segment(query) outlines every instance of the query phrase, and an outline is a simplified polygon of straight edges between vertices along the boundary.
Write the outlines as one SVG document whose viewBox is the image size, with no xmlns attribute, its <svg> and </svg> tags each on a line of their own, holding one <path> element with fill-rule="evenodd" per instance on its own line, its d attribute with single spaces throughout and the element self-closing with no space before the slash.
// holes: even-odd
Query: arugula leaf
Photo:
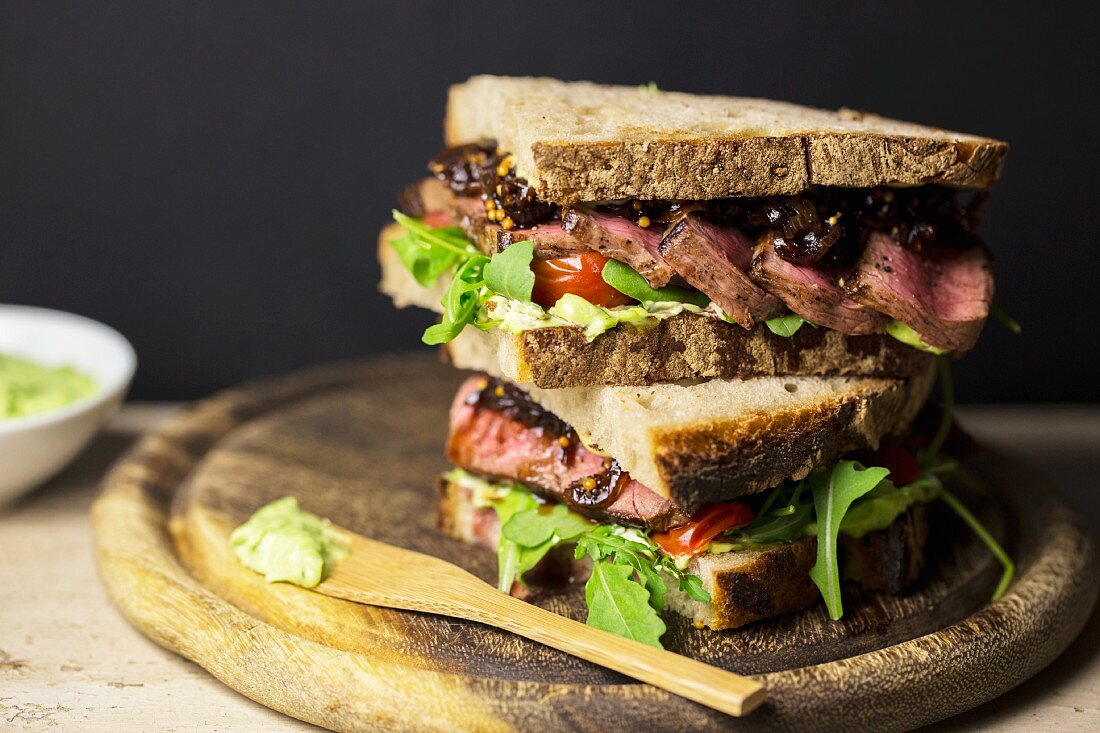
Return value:
<svg viewBox="0 0 1100 733">
<path fill-rule="evenodd" d="M 585 622 L 591 626 L 661 649 L 660 639 L 667 627 L 649 601 L 650 592 L 632 579 L 634 570 L 631 566 L 603 561 L 594 558 L 592 573 L 585 587 L 585 598 L 589 611 Z"/>
<path fill-rule="evenodd" d="M 886 325 L 885 332 L 905 344 L 923 351 L 937 355 L 942 355 L 948 353 L 948 349 L 939 348 L 926 343 L 914 329 L 898 320 L 893 319 Z"/>
<path fill-rule="evenodd" d="M 389 241 L 403 263 L 421 286 L 428 287 L 460 260 L 467 258 L 475 253 L 465 232 L 459 226 L 433 227 L 393 209 L 392 217 L 405 230 L 405 236 Z"/>
<path fill-rule="evenodd" d="M 812 474 L 807 480 L 812 490 L 817 520 L 817 559 L 809 574 L 819 589 L 826 603 L 830 617 L 835 621 L 840 619 L 843 614 L 837 553 L 837 539 L 841 524 L 852 502 L 871 491 L 890 473 L 886 468 L 864 468 L 854 461 L 844 460 L 829 469 Z"/>
<path fill-rule="evenodd" d="M 749 541 L 761 544 L 780 541 L 785 542 L 794 542 L 803 536 L 802 530 L 809 522 L 813 507 L 810 503 L 801 503 L 794 506 L 793 510 L 788 513 L 776 514 L 772 516 L 761 516 L 751 525 L 740 533 Z"/>
<path fill-rule="evenodd" d="M 463 231 L 456 227 L 431 227 L 394 209 L 392 216 L 407 232 L 407 237 L 391 242 L 402 261 L 421 285 L 428 286 L 457 263 L 451 282 L 441 302 L 443 309 L 441 322 L 426 329 L 422 337 L 424 344 L 435 345 L 453 340 L 465 326 L 473 321 L 481 299 L 481 291 L 484 286 L 484 269 L 490 258 L 476 253 Z"/>
<path fill-rule="evenodd" d="M 499 543 L 497 551 L 498 559 L 498 589 L 505 593 L 509 593 L 515 580 L 522 576 L 519 570 L 521 549 L 516 543 L 508 541 L 502 539 Z"/>
<path fill-rule="evenodd" d="M 461 228 L 452 226 L 444 227 L 432 227 L 395 209 L 391 211 L 393 219 L 405 229 L 407 233 L 428 245 L 450 250 L 457 255 L 464 256 L 476 254 L 476 250 L 469 240 L 465 232 Z"/>
<path fill-rule="evenodd" d="M 631 567 L 636 574 L 636 578 L 648 592 L 650 605 L 658 612 L 663 610 L 667 587 L 658 570 L 660 563 L 656 560 L 659 556 L 647 537 L 638 530 L 620 530 L 613 526 L 604 525 L 594 530 L 578 544 L 576 554 L 578 558 L 587 554 L 598 559 L 609 558 L 614 563 Z"/>
<path fill-rule="evenodd" d="M 982 541 L 996 558 L 1003 566 L 1002 575 L 992 597 L 994 601 L 1002 597 L 1010 585 L 1015 573 L 1015 565 L 1012 559 L 981 523 L 957 497 L 945 487 L 941 487 L 939 496 L 970 528 Z"/>
<path fill-rule="evenodd" d="M 425 244 L 411 235 L 390 240 L 390 244 L 406 267 L 421 286 L 429 287 L 443 274 L 452 267 L 459 256 L 450 250 Z"/>
<path fill-rule="evenodd" d="M 679 582 L 679 589 L 684 592 L 692 599 L 701 603 L 709 603 L 711 599 L 710 595 L 703 586 L 701 578 L 693 574 L 684 573 Z"/>
<path fill-rule="evenodd" d="M 564 504 L 556 504 L 550 511 L 544 512 L 539 509 L 528 509 L 514 515 L 502 528 L 502 537 L 525 547 L 536 547 L 555 537 L 560 541 L 573 540 L 593 528 L 592 522 L 571 511 Z"/>
<path fill-rule="evenodd" d="M 509 592 L 515 579 L 523 574 L 519 570 L 522 558 L 520 545 L 501 537 L 498 544 L 498 588 L 503 592 Z M 537 508 L 538 504 L 533 495 L 524 491 L 510 489 L 504 496 L 490 503 L 496 514 L 501 527 L 505 526 L 515 514 Z"/>
<path fill-rule="evenodd" d="M 703 587 L 701 579 L 679 569 L 672 558 L 660 551 L 655 542 L 642 530 L 625 528 L 613 525 L 599 525 L 592 529 L 578 540 L 575 555 L 578 559 L 587 555 L 600 558 L 610 557 L 617 563 L 629 565 L 634 568 L 648 588 L 655 575 L 650 575 L 648 569 L 652 569 L 676 581 L 680 590 L 688 594 L 692 599 L 705 603 L 710 602 L 710 596 Z M 652 599 L 657 610 L 662 610 L 665 587 L 661 588 L 657 597 Z"/>
<path fill-rule="evenodd" d="M 541 559 L 552 547 L 569 542 L 576 542 L 575 556 L 579 558 L 589 556 L 594 560 L 594 573 L 611 573 L 607 577 L 590 581 L 585 593 L 598 605 L 594 608 L 590 605 L 590 618 L 596 619 L 594 625 L 619 633 L 632 638 L 635 632 L 652 636 L 650 643 L 659 646 L 659 637 L 665 628 L 656 614 L 663 610 L 668 587 L 664 576 L 674 579 L 682 590 L 697 601 L 709 602 L 710 598 L 699 578 L 679 570 L 671 559 L 662 553 L 644 531 L 615 525 L 597 525 L 571 511 L 565 505 L 556 505 L 550 510 L 528 507 L 513 513 L 502 528 L 498 560 L 500 564 L 498 587 L 506 591 Z M 653 617 L 660 625 L 660 630 L 653 637 Z M 608 599 L 607 592 L 618 593 L 621 597 Z M 647 607 L 647 611 L 638 610 L 639 602 Z"/>
<path fill-rule="evenodd" d="M 427 345 L 437 345 L 451 341 L 462 331 L 465 326 L 473 322 L 480 302 L 481 290 L 485 286 L 483 272 L 485 265 L 489 262 L 489 258 L 482 255 L 474 255 L 458 266 L 451 283 L 442 300 L 443 312 L 441 322 L 430 327 L 423 333 L 422 340 Z"/>
<path fill-rule="evenodd" d="M 953 422 L 954 391 L 949 359 L 941 357 L 938 361 L 938 376 L 942 402 L 940 420 L 936 432 L 928 446 L 921 451 L 918 456 L 921 463 L 926 465 L 930 462 L 936 460 L 950 433 Z"/>
<path fill-rule="evenodd" d="M 650 286 L 643 276 L 629 266 L 617 260 L 608 260 L 602 271 L 602 277 L 605 282 L 620 292 L 642 303 L 668 301 L 692 304 L 702 308 L 707 306 L 710 300 L 706 295 L 698 291 L 672 286 L 667 286 L 655 289 Z"/>
<path fill-rule="evenodd" d="M 792 312 L 783 316 L 779 316 L 766 320 L 765 324 L 771 332 L 782 337 L 792 337 L 803 325 L 809 323 L 805 319 L 797 314 Z"/>
<path fill-rule="evenodd" d="M 511 489 L 504 497 L 490 502 L 496 513 L 502 527 L 508 523 L 512 517 L 519 513 L 530 510 L 537 509 L 539 505 L 533 495 L 523 490 Z"/>
<path fill-rule="evenodd" d="M 667 587 L 664 580 L 659 573 L 654 565 L 647 563 L 639 562 L 636 567 L 632 561 L 629 565 L 634 568 L 638 578 L 640 578 L 645 589 L 649 595 L 649 604 L 658 613 L 663 610 Z"/>
<path fill-rule="evenodd" d="M 663 610 L 668 589 L 666 577 L 678 582 L 678 587 L 696 601 L 709 602 L 710 597 L 699 578 L 677 568 L 672 558 L 662 553 L 644 530 L 605 524 L 598 525 L 559 504 L 548 509 L 538 506 L 533 497 L 520 491 L 512 491 L 494 505 L 502 524 L 498 555 L 498 588 L 505 592 L 554 547 L 564 543 L 576 542 L 575 555 L 578 559 L 589 555 L 594 562 L 593 579 L 586 588 L 586 599 L 591 599 L 589 616 L 593 625 L 633 638 L 640 634 L 647 642 L 660 647 L 659 638 L 665 627 L 656 614 Z"/>
<path fill-rule="evenodd" d="M 795 486 L 790 499 L 787 505 L 777 508 L 774 513 L 779 516 L 784 516 L 795 513 L 800 503 L 801 496 L 805 488 L 805 482 L 800 481 Z"/>
<path fill-rule="evenodd" d="M 528 239 L 516 243 L 494 255 L 484 270 L 486 284 L 491 291 L 511 299 L 530 302 L 535 281 L 535 276 L 530 266 L 534 255 L 534 243 Z"/>
<path fill-rule="evenodd" d="M 480 254 L 470 243 L 465 232 L 459 227 L 431 227 L 394 209 L 392 216 L 405 229 L 407 237 L 390 241 L 398 255 L 420 285 L 429 286 L 452 267 L 456 269 L 442 301 L 443 311 L 441 322 L 428 328 L 421 339 L 427 344 L 434 345 L 451 341 L 468 325 L 475 323 L 477 311 L 490 291 L 508 298 L 529 302 L 535 279 L 530 267 L 533 256 L 533 243 L 529 241 L 520 242 L 490 258 Z"/>
<path fill-rule="evenodd" d="M 788 492 L 787 484 L 783 484 L 770 491 L 758 511 L 757 520 L 767 513 L 780 496 Z"/>
<path fill-rule="evenodd" d="M 590 521 L 571 511 L 565 505 L 557 504 L 549 511 L 543 511 L 531 495 L 526 494 L 529 503 L 498 511 L 502 529 L 498 547 L 498 588 L 506 593 L 517 579 L 522 582 L 523 575 L 530 570 L 554 547 L 564 542 L 573 540 L 594 526 Z M 516 492 L 522 496 L 526 492 Z"/>
<path fill-rule="evenodd" d="M 524 574 L 535 567 L 552 548 L 560 544 L 558 539 L 553 537 L 538 545 L 531 547 L 522 546 L 515 543 L 518 548 L 514 578 L 522 583 Z"/>
<path fill-rule="evenodd" d="M 1021 334 L 1023 329 L 1019 322 L 1017 321 L 996 305 L 991 303 L 989 309 L 990 315 L 992 315 L 1000 321 L 1013 333 L 1017 335 Z"/>
</svg>

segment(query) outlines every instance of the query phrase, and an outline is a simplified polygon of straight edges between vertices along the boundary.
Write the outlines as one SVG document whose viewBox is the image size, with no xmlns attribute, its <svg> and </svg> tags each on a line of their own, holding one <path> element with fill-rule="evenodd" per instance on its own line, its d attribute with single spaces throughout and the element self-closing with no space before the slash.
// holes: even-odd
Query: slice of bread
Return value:
<svg viewBox="0 0 1100 733">
<path fill-rule="evenodd" d="M 647 87 L 610 86 L 550 79 L 477 76 L 450 89 L 445 126 L 446 142 L 451 145 L 490 139 L 515 156 L 517 174 L 529 180 L 543 199 L 559 203 L 630 198 L 672 200 L 791 194 L 813 185 L 850 186 L 941 184 L 960 187 L 987 188 L 1000 176 L 1008 145 L 992 139 L 894 120 L 851 110 L 827 111 L 769 100 L 663 92 Z"/>
<path fill-rule="evenodd" d="M 706 626 L 717 630 L 733 628 L 757 620 L 807 608 L 817 601 L 819 593 L 808 574 L 816 559 L 816 538 L 806 538 L 791 544 L 779 544 L 760 549 L 701 555 L 690 562 L 687 571 L 700 577 L 712 600 L 707 605 L 691 599 L 671 584 L 666 598 L 667 608 L 691 619 L 699 627 Z M 925 507 L 917 503 L 885 530 L 871 532 L 858 539 L 843 535 L 839 537 L 840 565 L 844 579 L 857 583 L 864 589 L 900 594 L 915 582 L 923 566 L 923 547 L 928 533 Z M 474 506 L 470 489 L 443 479 L 440 484 L 439 525 L 445 535 L 495 551 L 499 536 L 499 523 L 493 508 Z M 568 555 L 558 552 L 548 563 L 551 567 L 536 568 L 543 574 L 583 581 L 587 576 L 587 561 L 568 563 Z"/>
<path fill-rule="evenodd" d="M 926 399 L 934 382 L 934 365 L 909 379 L 845 377 L 766 377 L 629 387 L 586 387 L 545 390 L 528 385 L 522 386 L 536 401 L 570 425 L 590 448 L 614 457 L 631 476 L 690 514 L 705 504 L 729 500 L 741 495 L 770 488 L 789 478 L 797 479 L 853 450 L 876 447 L 882 438 L 907 428 Z"/>
<path fill-rule="evenodd" d="M 442 311 L 442 298 L 449 284 L 449 278 L 443 276 L 430 287 L 425 287 L 419 284 L 405 265 L 389 242 L 404 235 L 404 229 L 395 223 L 383 227 L 379 237 L 377 253 L 381 271 L 379 290 L 390 297 L 398 309 L 412 306 L 424 308 L 438 313 Z"/>
<path fill-rule="evenodd" d="M 763 323 L 750 330 L 704 315 L 685 313 L 661 321 L 647 329 L 623 324 L 588 342 L 580 327 L 555 327 L 514 333 L 468 329 L 444 347 L 452 364 L 459 368 L 496 373 L 512 382 L 527 383 L 546 389 L 592 386 L 628 386 L 703 379 L 741 379 L 759 376 L 792 375 L 814 376 L 837 375 L 906 377 L 925 372 L 933 357 L 884 335 L 846 336 L 836 331 L 805 326 L 790 338 L 775 335 Z"/>
<path fill-rule="evenodd" d="M 596 385 L 642 385 L 683 380 L 781 375 L 842 375 L 908 377 L 925 371 L 932 357 L 884 335 L 848 336 L 836 331 L 805 326 L 789 339 L 774 334 L 762 323 L 750 331 L 707 315 L 686 313 L 665 320 L 646 330 L 626 325 L 617 327 L 588 343 L 580 327 L 560 327 L 532 330 L 517 334 L 500 331 L 483 332 L 469 328 L 444 348 L 455 367 L 494 373 L 514 382 L 529 383 L 547 389 Z M 427 289 L 418 284 L 387 242 L 403 231 L 396 224 L 384 227 L 377 250 L 382 272 L 380 289 L 392 298 L 398 307 L 417 306 L 439 312 L 445 281 Z"/>
</svg>

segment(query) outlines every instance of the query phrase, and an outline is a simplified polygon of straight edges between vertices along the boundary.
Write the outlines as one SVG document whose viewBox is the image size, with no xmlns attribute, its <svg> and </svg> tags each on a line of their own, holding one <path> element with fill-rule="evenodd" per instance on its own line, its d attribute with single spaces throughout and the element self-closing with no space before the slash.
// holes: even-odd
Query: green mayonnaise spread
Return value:
<svg viewBox="0 0 1100 733">
<path fill-rule="evenodd" d="M 287 582 L 308 588 L 316 587 L 330 572 L 334 562 L 347 554 L 347 550 L 332 538 L 337 535 L 328 521 L 302 509 L 295 497 L 284 497 L 262 507 L 247 521 L 232 532 L 229 541 L 240 561 L 248 568 L 263 575 L 267 582 Z"/>
<path fill-rule="evenodd" d="M 645 328 L 654 325 L 659 321 L 685 312 L 700 313 L 706 310 L 692 304 L 668 301 L 648 302 L 643 304 L 608 308 L 597 306 L 578 296 L 567 293 L 560 298 L 555 305 L 547 310 L 536 304 L 497 296 L 490 297 L 481 308 L 478 322 L 494 325 L 505 331 L 516 333 L 535 329 L 568 326 L 579 326 L 583 328 L 586 340 L 590 341 L 609 330 L 621 324 L 628 324 L 640 328 Z"/>
<path fill-rule="evenodd" d="M 94 379 L 70 366 L 47 367 L 30 360 L 0 353 L 0 421 L 36 415 L 54 410 L 94 395 L 100 389 Z"/>
</svg>

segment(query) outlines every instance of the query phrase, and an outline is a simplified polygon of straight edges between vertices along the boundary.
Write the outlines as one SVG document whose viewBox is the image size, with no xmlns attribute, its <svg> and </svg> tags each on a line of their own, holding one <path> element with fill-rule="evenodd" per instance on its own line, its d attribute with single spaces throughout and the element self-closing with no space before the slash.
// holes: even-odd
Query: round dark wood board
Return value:
<svg viewBox="0 0 1100 733">
<path fill-rule="evenodd" d="M 995 453 L 978 452 L 966 466 L 983 481 L 954 487 L 1018 558 L 1019 572 L 1010 593 L 994 604 L 987 603 L 999 571 L 987 551 L 949 516 L 934 516 L 928 566 L 917 591 L 905 597 L 848 594 L 845 620 L 834 624 L 820 607 L 726 632 L 699 630 L 670 614 L 667 648 L 741 673 L 759 675 L 768 688 L 769 702 L 746 718 L 735 719 L 504 632 L 469 622 L 352 604 L 287 585 L 269 585 L 236 563 L 226 543 L 227 534 L 264 502 L 295 494 L 306 508 L 367 536 L 443 557 L 490 581 L 495 577 L 495 554 L 447 539 L 435 531 L 435 476 L 448 465 L 442 455 L 447 409 L 462 375 L 423 354 L 324 367 L 222 393 L 197 405 L 169 425 L 143 439 L 109 474 L 92 514 L 102 578 L 118 605 L 134 624 L 157 642 L 195 661 L 241 693 L 295 717 L 339 730 L 481 730 L 542 729 L 621 730 L 896 730 L 932 722 L 981 704 L 1031 676 L 1061 652 L 1082 628 L 1095 600 L 1097 563 L 1092 539 L 1041 477 Z M 532 601 L 583 621 L 583 600 L 579 588 L 565 588 Z"/>
</svg>

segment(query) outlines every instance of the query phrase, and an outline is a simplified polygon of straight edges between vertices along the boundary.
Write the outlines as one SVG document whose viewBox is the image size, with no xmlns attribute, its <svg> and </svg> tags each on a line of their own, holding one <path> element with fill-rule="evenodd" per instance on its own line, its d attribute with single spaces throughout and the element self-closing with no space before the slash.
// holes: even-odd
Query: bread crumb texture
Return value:
<svg viewBox="0 0 1100 733">
<path fill-rule="evenodd" d="M 698 95 L 654 90 L 648 87 L 614 86 L 540 78 L 477 76 L 450 89 L 444 135 L 450 145 L 491 138 L 515 156 L 517 173 L 533 184 L 542 198 L 560 203 L 628 198 L 651 199 L 700 199 L 797 193 L 812 185 L 854 186 L 938 184 L 970 188 L 988 188 L 1000 177 L 1008 144 L 984 137 L 895 120 L 849 109 L 830 111 L 763 99 Z"/>
</svg>

